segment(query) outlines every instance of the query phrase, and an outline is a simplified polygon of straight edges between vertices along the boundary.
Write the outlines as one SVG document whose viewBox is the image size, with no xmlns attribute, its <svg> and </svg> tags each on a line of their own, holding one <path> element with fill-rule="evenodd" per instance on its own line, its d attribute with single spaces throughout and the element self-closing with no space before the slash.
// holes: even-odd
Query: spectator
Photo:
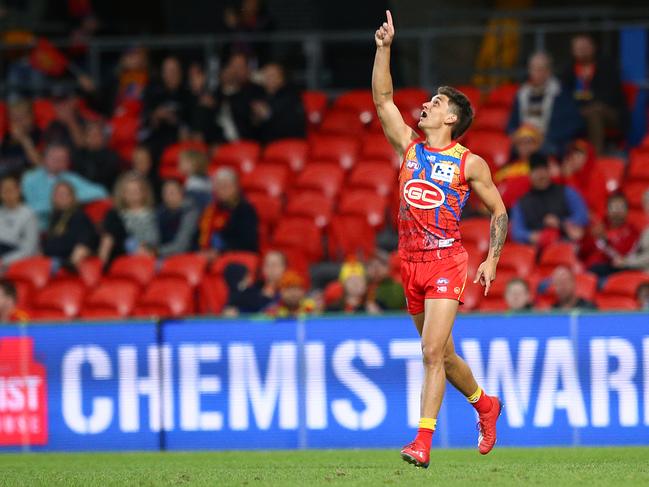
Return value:
<svg viewBox="0 0 649 487">
<path fill-rule="evenodd" d="M 523 196 L 512 209 L 512 235 L 514 240 L 521 243 L 529 243 L 543 247 L 561 238 L 566 238 L 574 242 L 580 241 L 584 234 L 584 229 L 588 222 L 588 213 L 587 208 L 583 200 L 576 191 L 569 187 L 552 182 L 547 158 L 535 153 L 530 159 L 530 191 Z"/>
<path fill-rule="evenodd" d="M 211 200 L 212 192 L 212 185 L 207 173 L 209 161 L 207 155 L 201 151 L 191 149 L 180 152 L 178 163 L 178 170 L 185 178 L 185 192 L 188 198 L 192 200 L 197 208 L 204 209 Z"/>
<path fill-rule="evenodd" d="M 200 226 L 199 246 L 213 259 L 220 252 L 236 250 L 258 252 L 258 217 L 254 208 L 241 193 L 237 173 L 229 167 L 222 167 L 214 173 L 213 182 L 214 201 L 204 209 L 201 219 Z"/>
<path fill-rule="evenodd" d="M 181 130 L 187 127 L 191 102 L 190 93 L 183 87 L 183 77 L 181 64 L 178 58 L 171 56 L 164 59 L 161 69 L 161 82 L 147 87 L 144 98 L 144 123 L 148 130 L 147 142 L 150 147 L 154 161 L 158 160 L 163 151 L 164 147 L 177 141 Z"/>
<path fill-rule="evenodd" d="M 590 234 L 585 238 L 582 247 L 583 260 L 590 271 L 603 278 L 624 268 L 625 258 L 634 249 L 639 238 L 639 231 L 628 222 L 628 204 L 626 198 L 621 194 L 615 194 L 608 198 L 607 215 L 605 222 L 597 222 L 592 226 Z"/>
<path fill-rule="evenodd" d="M 268 143 L 278 139 L 291 137 L 303 139 L 306 135 L 306 119 L 304 109 L 300 95 L 297 91 L 287 84 L 284 68 L 276 63 L 269 63 L 260 72 L 260 83 L 264 90 L 264 95 L 263 99 L 252 101 L 253 119 L 259 130 L 259 138 L 262 143 Z"/>
<path fill-rule="evenodd" d="M 606 177 L 601 172 L 596 170 L 596 157 L 594 148 L 590 143 L 583 139 L 579 139 L 571 143 L 563 158 L 561 165 L 561 172 L 563 183 L 573 188 L 578 191 L 587 204 L 589 210 L 591 214 L 598 218 L 603 218 L 606 212 L 606 198 L 601 196 L 607 194 L 606 181 Z"/>
<path fill-rule="evenodd" d="M 595 41 L 591 36 L 584 34 L 573 36 L 571 43 L 571 49 L 573 60 L 573 64 L 567 68 L 563 76 L 563 85 L 572 95 L 579 108 L 581 114 L 586 122 L 589 140 L 595 147 L 597 154 L 603 153 L 605 144 L 606 128 L 621 130 L 624 135 L 628 125 L 628 112 L 621 81 L 619 67 L 609 60 L 597 57 Z"/>
<path fill-rule="evenodd" d="M 214 95 L 210 90 L 208 84 L 208 78 L 204 68 L 201 64 L 195 62 L 190 65 L 188 72 L 188 83 L 190 94 L 191 103 L 190 110 L 190 120 L 191 138 L 194 140 L 213 143 L 223 141 L 222 131 L 215 126 L 213 119 L 216 103 Z"/>
<path fill-rule="evenodd" d="M 53 209 L 48 229 L 43 242 L 43 254 L 56 259 L 62 267 L 73 270 L 77 268 L 80 262 L 95 252 L 97 247 L 98 237 L 93 224 L 77 203 L 73 186 L 65 181 L 60 181 L 55 184 L 52 193 L 52 203 Z"/>
<path fill-rule="evenodd" d="M 646 311 L 649 311 L 649 282 L 644 282 L 637 287 L 636 293 L 636 297 L 638 305 L 638 309 Z"/>
<path fill-rule="evenodd" d="M 278 251 L 270 251 L 265 254 L 262 265 L 260 279 L 255 282 L 251 276 L 246 275 L 246 280 L 239 280 L 236 289 L 231 290 L 226 309 L 224 310 L 224 314 L 231 316 L 237 316 L 239 312 L 246 313 L 252 313 L 261 311 L 267 307 L 279 301 L 280 297 L 280 281 L 287 268 L 287 261 L 285 255 Z"/>
<path fill-rule="evenodd" d="M 343 296 L 339 301 L 328 306 L 326 311 L 350 313 L 365 312 L 375 314 L 380 313 L 380 309 L 377 303 L 372 301 L 368 300 L 368 287 L 365 272 L 363 265 L 357 262 L 347 262 L 342 266 L 339 278 L 343 286 Z"/>
<path fill-rule="evenodd" d="M 385 251 L 377 250 L 367 263 L 368 295 L 368 300 L 375 303 L 381 310 L 404 310 L 406 305 L 404 291 L 402 285 L 390 276 L 389 256 Z"/>
<path fill-rule="evenodd" d="M 508 126 L 508 132 L 512 132 L 523 123 L 529 123 L 537 126 L 544 135 L 545 141 L 542 151 L 546 154 L 561 154 L 566 144 L 575 137 L 582 128 L 583 123 L 576 105 L 569 92 L 563 89 L 558 79 L 552 73 L 552 61 L 549 55 L 543 52 L 538 52 L 530 57 L 528 65 L 528 81 L 523 84 L 516 95 Z"/>
<path fill-rule="evenodd" d="M 159 246 L 157 250 L 158 255 L 162 257 L 191 251 L 198 227 L 199 212 L 193 204 L 185 199 L 184 190 L 180 182 L 173 180 L 168 180 L 163 183 L 162 194 L 162 202 L 157 213 L 157 220 L 160 238 Z"/>
<path fill-rule="evenodd" d="M 576 288 L 575 277 L 572 271 L 567 267 L 563 266 L 559 266 L 553 272 L 551 280 L 556 298 L 553 308 L 566 310 L 573 309 L 595 309 L 594 304 L 580 297 L 576 293 Z"/>
<path fill-rule="evenodd" d="M 31 209 L 22 203 L 19 182 L 14 176 L 6 176 L 0 180 L 0 273 L 12 262 L 37 254 L 38 248 L 38 224 L 37 217 Z"/>
<path fill-rule="evenodd" d="M 70 153 L 68 147 L 60 143 L 52 143 L 45 149 L 43 165 L 27 172 L 24 176 L 22 182 L 22 191 L 26 202 L 36 213 L 39 219 L 40 228 L 46 230 L 51 212 L 51 201 L 52 189 L 57 181 L 64 180 L 70 183 L 73 187 L 78 201 L 84 203 L 106 198 L 108 193 L 102 186 L 94 183 L 68 170 L 70 166 Z"/>
<path fill-rule="evenodd" d="M 151 255 L 159 243 L 159 234 L 153 202 L 152 189 L 144 177 L 133 172 L 121 175 L 116 184 L 114 198 L 115 207 L 108 211 L 103 221 L 98 254 L 103 263 L 107 265 L 116 257 L 125 253 L 132 254 L 138 253 Z"/>
<path fill-rule="evenodd" d="M 61 144 L 70 147 L 79 148 L 83 146 L 84 138 L 83 126 L 84 121 L 79 111 L 78 99 L 75 96 L 73 91 L 65 86 L 55 86 L 52 91 L 52 98 L 56 117 L 46 128 L 43 138 L 46 144 Z"/>
<path fill-rule="evenodd" d="M 146 179 L 151 186 L 153 191 L 154 197 L 157 201 L 161 191 L 161 182 L 158 173 L 153 166 L 153 160 L 151 152 L 145 145 L 137 145 L 134 149 L 131 156 L 131 166 L 133 171 Z"/>
<path fill-rule="evenodd" d="M 306 284 L 304 279 L 301 275 L 294 271 L 288 269 L 283 275 L 279 283 L 279 290 L 280 298 L 277 303 L 267 308 L 266 313 L 271 316 L 280 318 L 289 317 L 297 317 L 316 313 L 317 309 L 315 301 L 306 296 Z"/>
<path fill-rule="evenodd" d="M 9 103 L 8 108 L 9 130 L 0 144 L 0 175 L 15 173 L 20 173 L 28 167 L 40 165 L 41 157 L 37 147 L 40 141 L 41 135 L 40 130 L 35 126 L 32 105 L 27 99 L 17 99 Z"/>
<path fill-rule="evenodd" d="M 112 191 L 115 182 L 120 168 L 120 160 L 118 155 L 113 151 L 107 147 L 107 138 L 104 129 L 103 123 L 99 121 L 93 121 L 87 123 L 84 130 L 84 143 L 81 149 L 75 154 L 74 161 L 72 166 L 74 171 L 88 180 L 101 185 L 109 192 Z"/>
<path fill-rule="evenodd" d="M 504 296 L 507 307 L 508 310 L 514 312 L 528 311 L 532 309 L 530 290 L 527 281 L 521 278 L 512 278 L 506 285 Z"/>
<path fill-rule="evenodd" d="M 24 323 L 29 320 L 29 316 L 27 312 L 18 308 L 17 305 L 17 292 L 16 288 L 12 282 L 5 279 L 0 279 L 0 323 L 20 322 Z"/>
<path fill-rule="evenodd" d="M 624 256 L 614 257 L 612 261 L 614 269 L 630 269 L 641 270 L 649 273 L 649 227 L 644 229 L 632 251 Z"/>
</svg>

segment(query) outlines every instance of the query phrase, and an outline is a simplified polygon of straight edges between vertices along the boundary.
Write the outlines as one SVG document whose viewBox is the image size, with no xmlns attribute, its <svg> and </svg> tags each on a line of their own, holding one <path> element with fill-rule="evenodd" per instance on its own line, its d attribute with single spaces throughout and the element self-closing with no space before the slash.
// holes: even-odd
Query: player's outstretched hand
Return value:
<svg viewBox="0 0 649 487">
<path fill-rule="evenodd" d="M 395 33 L 391 12 L 388 10 L 386 10 L 386 21 L 376 30 L 375 37 L 376 47 L 389 47 L 391 44 L 394 37 Z"/>
<path fill-rule="evenodd" d="M 487 260 L 480 264 L 475 277 L 474 283 L 480 283 L 484 288 L 484 296 L 487 296 L 492 283 L 496 277 L 496 267 L 491 262 Z"/>
</svg>

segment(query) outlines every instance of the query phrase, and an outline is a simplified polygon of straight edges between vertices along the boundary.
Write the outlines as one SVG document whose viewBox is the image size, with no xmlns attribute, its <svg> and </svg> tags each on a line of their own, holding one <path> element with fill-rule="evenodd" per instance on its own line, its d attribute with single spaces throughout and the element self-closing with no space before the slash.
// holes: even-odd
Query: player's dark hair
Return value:
<svg viewBox="0 0 649 487">
<path fill-rule="evenodd" d="M 457 116 L 457 120 L 452 128 L 451 135 L 452 139 L 456 139 L 462 136 L 468 129 L 473 121 L 474 113 L 469 100 L 467 96 L 460 91 L 450 86 L 443 86 L 438 88 L 437 94 L 446 96 L 449 101 L 449 105 L 453 113 Z"/>
<path fill-rule="evenodd" d="M 15 285 L 10 281 L 6 279 L 0 279 L 0 288 L 5 295 L 11 298 L 15 301 L 16 301 L 17 297 L 17 293 Z"/>
</svg>

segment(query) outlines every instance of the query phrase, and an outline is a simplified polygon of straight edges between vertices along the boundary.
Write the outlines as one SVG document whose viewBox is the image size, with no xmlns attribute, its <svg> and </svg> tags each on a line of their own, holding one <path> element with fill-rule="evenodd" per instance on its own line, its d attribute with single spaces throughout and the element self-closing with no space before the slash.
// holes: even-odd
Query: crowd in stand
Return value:
<svg viewBox="0 0 649 487">
<path fill-rule="evenodd" d="M 318 129 L 308 117 L 301 93 L 291 85 L 284 66 L 270 61 L 254 71 L 245 52 L 232 50 L 216 79 L 210 79 L 205 66 L 194 62 L 184 67 L 179 58 L 170 55 L 160 63 L 157 77 L 144 48 L 134 46 L 123 53 L 112 78 L 96 82 L 79 74 L 77 90 L 71 91 L 54 83 L 45 113 L 30 93 L 15 91 L 8 96 L 0 146 L 0 274 L 8 270 L 14 262 L 39 254 L 52 258 L 52 276 L 61 270 L 75 274 L 86 259 L 98 257 L 105 272 L 122 255 L 144 255 L 159 259 L 190 252 L 199 253 L 211 262 L 230 252 L 251 252 L 263 256 L 258 273 L 236 262 L 226 267 L 222 278 L 228 289 L 223 315 L 263 312 L 279 317 L 326 311 L 376 313 L 404 309 L 403 291 L 393 264 L 393 243 L 383 244 L 370 253 L 338 260 L 333 267 L 312 265 L 312 274 L 295 268 L 287 255 L 263 242 L 259 209 L 243 194 L 240 172 L 228 165 L 214 167 L 209 154 L 225 144 L 243 140 L 254 140 L 263 146 L 282 139 L 303 139 Z M 492 170 L 511 216 L 510 241 L 532 246 L 539 252 L 559 242 L 571 242 L 584 269 L 597 276 L 600 288 L 612 273 L 631 269 L 649 271 L 649 189 L 642 197 L 642 207 L 630 222 L 628 193 L 611 191 L 601 170 L 601 157 L 622 154 L 629 113 L 616 65 L 598 56 L 593 38 L 581 34 L 572 40 L 573 63 L 560 78 L 553 74 L 552 58 L 545 52 L 530 56 L 528 77 L 513 97 L 507 127 L 513 144 L 509 161 Z M 532 310 L 536 294 L 551 287 L 556 309 L 591 308 L 595 306 L 575 293 L 575 268 L 558 267 L 538 284 L 517 276 L 506 283 L 504 299 L 509 310 Z M 5 279 L 0 290 L 0 321 L 10 318 L 17 290 Z M 116 143 L 116 120 L 137 120 L 129 132 L 134 138 L 126 148 Z M 186 145 L 175 157 L 170 173 L 164 172 L 160 162 L 180 140 Z M 648 308 L 648 285 L 640 285 L 636 296 L 640 307 Z M 110 201 L 98 217 L 88 212 L 88 203 Z M 389 217 L 382 233 L 394 233 Z"/>
</svg>

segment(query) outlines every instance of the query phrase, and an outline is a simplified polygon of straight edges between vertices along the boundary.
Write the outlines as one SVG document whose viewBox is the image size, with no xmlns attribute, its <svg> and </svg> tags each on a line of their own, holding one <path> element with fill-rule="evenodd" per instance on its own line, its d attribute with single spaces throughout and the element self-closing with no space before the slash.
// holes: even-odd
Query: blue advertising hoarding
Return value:
<svg viewBox="0 0 649 487">
<path fill-rule="evenodd" d="M 0 449 L 63 450 L 111 450 L 380 447 L 398 447 L 410 440 L 419 419 L 419 394 L 422 377 L 420 343 L 407 315 L 379 317 L 326 317 L 295 321 L 214 320 L 125 323 L 85 323 L 0 328 Z M 498 394 L 506 404 L 499 425 L 499 446 L 649 444 L 649 314 L 594 314 L 468 315 L 459 317 L 454 332 L 456 350 L 469 364 L 481 385 L 491 394 Z M 438 447 L 473 447 L 477 442 L 476 415 L 464 397 L 449 385 L 438 419 L 438 428 L 434 441 Z"/>
</svg>

